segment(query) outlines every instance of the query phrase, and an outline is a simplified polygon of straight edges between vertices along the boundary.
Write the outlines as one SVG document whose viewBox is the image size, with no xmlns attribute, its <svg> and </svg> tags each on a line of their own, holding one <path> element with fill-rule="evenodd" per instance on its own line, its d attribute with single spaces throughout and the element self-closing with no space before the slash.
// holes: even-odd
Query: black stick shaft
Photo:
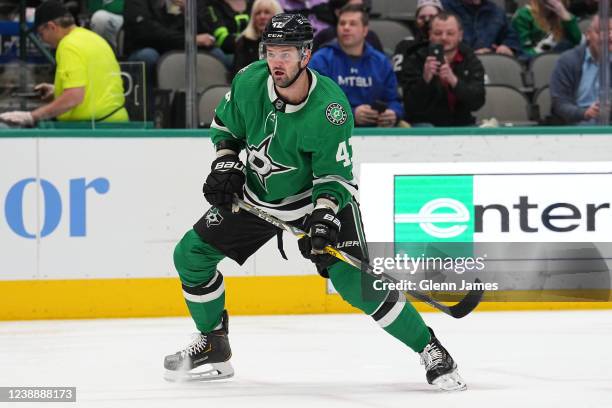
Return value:
<svg viewBox="0 0 612 408">
<path fill-rule="evenodd" d="M 467 293 L 463 299 L 454 305 L 450 306 L 445 305 L 439 302 L 422 292 L 414 290 L 407 290 L 402 292 L 437 309 L 455 318 L 462 318 L 474 310 L 479 303 L 484 293 L 483 289 L 473 289 Z M 244 210 L 275 226 L 280 229 L 286 231 L 299 238 L 307 234 L 303 231 L 273 216 L 258 208 L 251 205 L 236 197 L 234 206 Z M 342 251 L 332 247 L 328 246 L 325 249 L 327 253 L 379 279 L 397 283 L 398 280 L 384 273 L 380 274 L 376 273 L 371 265 L 363 265 L 362 261 Z M 480 279 L 476 279 L 474 283 L 480 283 Z"/>
</svg>

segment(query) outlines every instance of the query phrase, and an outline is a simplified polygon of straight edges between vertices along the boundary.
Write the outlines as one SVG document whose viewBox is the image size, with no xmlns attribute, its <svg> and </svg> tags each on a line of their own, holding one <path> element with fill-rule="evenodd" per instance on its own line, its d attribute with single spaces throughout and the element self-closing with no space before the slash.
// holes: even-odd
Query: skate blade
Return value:
<svg viewBox="0 0 612 408">
<path fill-rule="evenodd" d="M 183 382 L 206 381 L 212 381 L 230 378 L 235 374 L 231 364 L 228 360 L 227 362 L 208 364 L 190 371 L 183 371 L 179 370 L 175 371 L 169 370 L 165 370 L 164 379 L 170 382 Z M 199 369 L 203 371 L 194 371 Z"/>
<path fill-rule="evenodd" d="M 467 385 L 463 380 L 456 369 L 455 370 L 447 374 L 442 375 L 433 381 L 433 385 L 438 386 L 440 390 L 447 391 L 462 391 L 467 389 Z"/>
</svg>

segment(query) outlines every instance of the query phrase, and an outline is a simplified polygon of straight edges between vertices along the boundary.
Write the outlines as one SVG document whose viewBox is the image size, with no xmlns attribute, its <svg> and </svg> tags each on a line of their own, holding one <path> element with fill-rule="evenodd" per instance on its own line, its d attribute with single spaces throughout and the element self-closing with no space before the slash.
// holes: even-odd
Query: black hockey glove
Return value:
<svg viewBox="0 0 612 408">
<path fill-rule="evenodd" d="M 234 194 L 238 195 L 241 199 L 243 196 L 243 186 L 245 182 L 245 169 L 244 165 L 239 159 L 238 155 L 233 154 L 229 154 L 219 157 L 213 161 L 211 167 L 211 172 L 208 176 L 203 186 L 203 192 L 206 199 L 211 205 L 222 208 L 227 210 L 231 210 Z"/>
<path fill-rule="evenodd" d="M 327 246 L 334 246 L 337 242 L 341 227 L 341 223 L 332 210 L 328 208 L 320 208 L 314 210 L 310 216 L 305 220 L 305 231 L 311 236 L 305 236 L 298 240 L 298 245 L 302 255 L 316 264 L 318 272 L 323 276 L 327 278 L 327 274 L 325 270 L 330 264 L 334 262 L 335 258 L 329 254 L 325 253 L 323 249 Z"/>
</svg>

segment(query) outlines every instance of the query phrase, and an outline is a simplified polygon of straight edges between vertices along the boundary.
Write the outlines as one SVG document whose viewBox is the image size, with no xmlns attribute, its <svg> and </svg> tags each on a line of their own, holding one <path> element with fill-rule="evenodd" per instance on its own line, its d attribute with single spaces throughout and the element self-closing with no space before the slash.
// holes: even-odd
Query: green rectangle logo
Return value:
<svg viewBox="0 0 612 408">
<path fill-rule="evenodd" d="M 396 175 L 394 182 L 394 230 L 395 242 L 473 242 L 474 234 L 474 177 L 470 175 L 449 176 L 445 175 L 432 175 L 420 176 Z"/>
</svg>

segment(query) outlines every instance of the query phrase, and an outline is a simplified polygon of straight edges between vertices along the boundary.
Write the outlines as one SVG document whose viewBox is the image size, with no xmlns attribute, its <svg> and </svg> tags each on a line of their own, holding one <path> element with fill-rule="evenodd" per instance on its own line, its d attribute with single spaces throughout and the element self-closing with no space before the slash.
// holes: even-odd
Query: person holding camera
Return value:
<svg viewBox="0 0 612 408">
<path fill-rule="evenodd" d="M 475 119 L 471 113 L 483 106 L 485 102 L 484 67 L 471 48 L 462 43 L 463 29 L 458 17 L 452 13 L 441 12 L 432 19 L 429 41 L 421 44 L 420 48 L 404 61 L 405 80 L 403 87 L 404 104 L 406 111 L 406 118 L 412 125 L 439 126 L 467 126 L 475 124 Z"/>
<path fill-rule="evenodd" d="M 369 16 L 362 6 L 349 4 L 345 6 L 340 10 L 337 29 L 338 39 L 322 48 L 314 54 L 310 64 L 311 68 L 335 81 L 347 95 L 357 126 L 367 126 L 394 127 L 403 116 L 403 110 L 398 92 L 397 80 L 390 63 L 385 54 L 376 50 L 365 41 L 368 31 Z"/>
</svg>

